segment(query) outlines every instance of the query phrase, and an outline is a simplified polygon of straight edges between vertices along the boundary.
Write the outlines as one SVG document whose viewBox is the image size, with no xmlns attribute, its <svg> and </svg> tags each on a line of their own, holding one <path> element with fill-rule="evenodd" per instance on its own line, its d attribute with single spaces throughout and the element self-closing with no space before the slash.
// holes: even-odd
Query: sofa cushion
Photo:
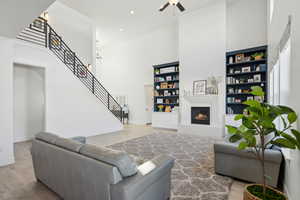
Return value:
<svg viewBox="0 0 300 200">
<path fill-rule="evenodd" d="M 58 138 L 55 143 L 55 145 L 68 150 L 70 151 L 79 153 L 80 148 L 84 145 L 83 144 L 73 140 L 62 138 Z"/>
<path fill-rule="evenodd" d="M 123 178 L 131 176 L 136 174 L 138 170 L 137 171 L 137 166 L 133 159 L 126 153 L 125 152 L 117 151 L 102 147 L 98 147 L 93 145 L 85 144 L 87 145 L 83 145 L 80 151 L 81 154 L 86 156 L 97 160 L 114 166 L 118 169 Z"/>
<path fill-rule="evenodd" d="M 51 144 L 55 144 L 56 140 L 60 137 L 52 133 L 45 132 L 41 132 L 35 135 L 36 140 L 37 139 Z"/>
</svg>

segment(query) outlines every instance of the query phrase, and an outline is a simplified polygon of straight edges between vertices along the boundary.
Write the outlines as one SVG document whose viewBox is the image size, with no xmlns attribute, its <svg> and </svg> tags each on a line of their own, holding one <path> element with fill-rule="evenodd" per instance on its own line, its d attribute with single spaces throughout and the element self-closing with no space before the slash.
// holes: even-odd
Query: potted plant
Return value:
<svg viewBox="0 0 300 200">
<path fill-rule="evenodd" d="M 238 147 L 240 150 L 249 149 L 261 164 L 262 175 L 261 180 L 261 184 L 257 184 L 247 185 L 244 192 L 244 200 L 287 200 L 286 196 L 282 193 L 266 185 L 267 173 L 265 170 L 265 151 L 271 143 L 282 147 L 294 149 L 300 145 L 300 133 L 296 130 L 291 128 L 297 120 L 297 115 L 291 108 L 284 106 L 274 106 L 254 100 L 246 100 L 243 104 L 247 105 L 244 114 L 235 115 L 236 122 L 241 120 L 242 124 L 238 127 L 227 125 L 228 132 L 232 134 L 230 138 L 230 142 L 240 142 Z M 251 94 L 263 98 L 265 95 L 261 87 L 256 86 L 251 88 L 252 89 Z M 276 119 L 282 122 L 283 128 L 279 130 L 275 124 Z M 290 130 L 292 134 L 288 134 Z"/>
<path fill-rule="evenodd" d="M 251 57 L 255 60 L 259 60 L 263 59 L 264 55 L 264 53 L 262 52 L 256 52 L 258 53 L 254 53 Z"/>
</svg>

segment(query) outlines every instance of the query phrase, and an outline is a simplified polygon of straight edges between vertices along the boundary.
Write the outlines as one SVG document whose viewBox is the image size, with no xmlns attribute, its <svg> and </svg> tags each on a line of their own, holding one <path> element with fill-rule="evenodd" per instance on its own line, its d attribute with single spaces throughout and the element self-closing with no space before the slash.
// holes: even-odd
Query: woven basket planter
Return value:
<svg viewBox="0 0 300 200">
<path fill-rule="evenodd" d="M 252 184 L 250 185 L 246 185 L 246 186 L 244 190 L 244 200 L 262 200 L 262 199 L 253 195 L 249 192 L 247 188 L 250 186 L 257 185 L 263 186 L 260 184 Z M 277 193 L 282 195 L 285 196 L 286 200 L 288 200 L 288 198 L 281 192 L 273 188 L 267 186 L 268 188 L 276 192 Z"/>
</svg>

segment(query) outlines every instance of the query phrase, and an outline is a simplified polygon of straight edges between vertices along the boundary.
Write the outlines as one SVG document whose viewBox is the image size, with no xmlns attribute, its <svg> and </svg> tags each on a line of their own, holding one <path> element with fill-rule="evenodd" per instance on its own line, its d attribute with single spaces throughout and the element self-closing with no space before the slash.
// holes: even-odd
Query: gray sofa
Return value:
<svg viewBox="0 0 300 200">
<path fill-rule="evenodd" d="M 153 170 L 146 174 L 142 175 L 135 161 L 127 153 L 116 151 L 87 144 L 83 144 L 69 139 L 62 138 L 50 133 L 38 133 L 33 141 L 31 150 L 35 175 L 38 180 L 47 186 L 65 200 L 165 200 L 170 198 L 170 183 L 171 169 L 175 163 L 173 159 L 163 155 L 155 158 L 151 162 L 155 166 Z"/>
<path fill-rule="evenodd" d="M 239 151 L 236 144 L 226 143 L 214 144 L 215 160 L 215 172 L 218 174 L 224 175 L 236 178 L 250 182 L 258 183 L 262 183 L 262 173 L 261 166 L 259 162 L 254 155 L 247 150 Z M 272 179 L 267 179 L 267 184 L 274 187 L 277 187 L 281 163 L 282 163 L 282 153 L 277 150 L 267 149 L 265 153 L 265 158 L 266 162 L 265 167 L 267 175 Z"/>
</svg>

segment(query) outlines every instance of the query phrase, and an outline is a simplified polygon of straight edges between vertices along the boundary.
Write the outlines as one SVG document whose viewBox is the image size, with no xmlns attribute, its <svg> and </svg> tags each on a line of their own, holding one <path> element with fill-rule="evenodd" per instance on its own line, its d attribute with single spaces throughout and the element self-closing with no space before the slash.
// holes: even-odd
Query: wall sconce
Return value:
<svg viewBox="0 0 300 200">
<path fill-rule="evenodd" d="M 49 13 L 48 12 L 44 12 L 43 15 L 43 20 L 44 18 L 47 22 L 49 19 Z"/>
<path fill-rule="evenodd" d="M 88 63 L 87 68 L 91 73 L 92 69 L 92 66 L 93 65 L 89 64 Z"/>
</svg>

